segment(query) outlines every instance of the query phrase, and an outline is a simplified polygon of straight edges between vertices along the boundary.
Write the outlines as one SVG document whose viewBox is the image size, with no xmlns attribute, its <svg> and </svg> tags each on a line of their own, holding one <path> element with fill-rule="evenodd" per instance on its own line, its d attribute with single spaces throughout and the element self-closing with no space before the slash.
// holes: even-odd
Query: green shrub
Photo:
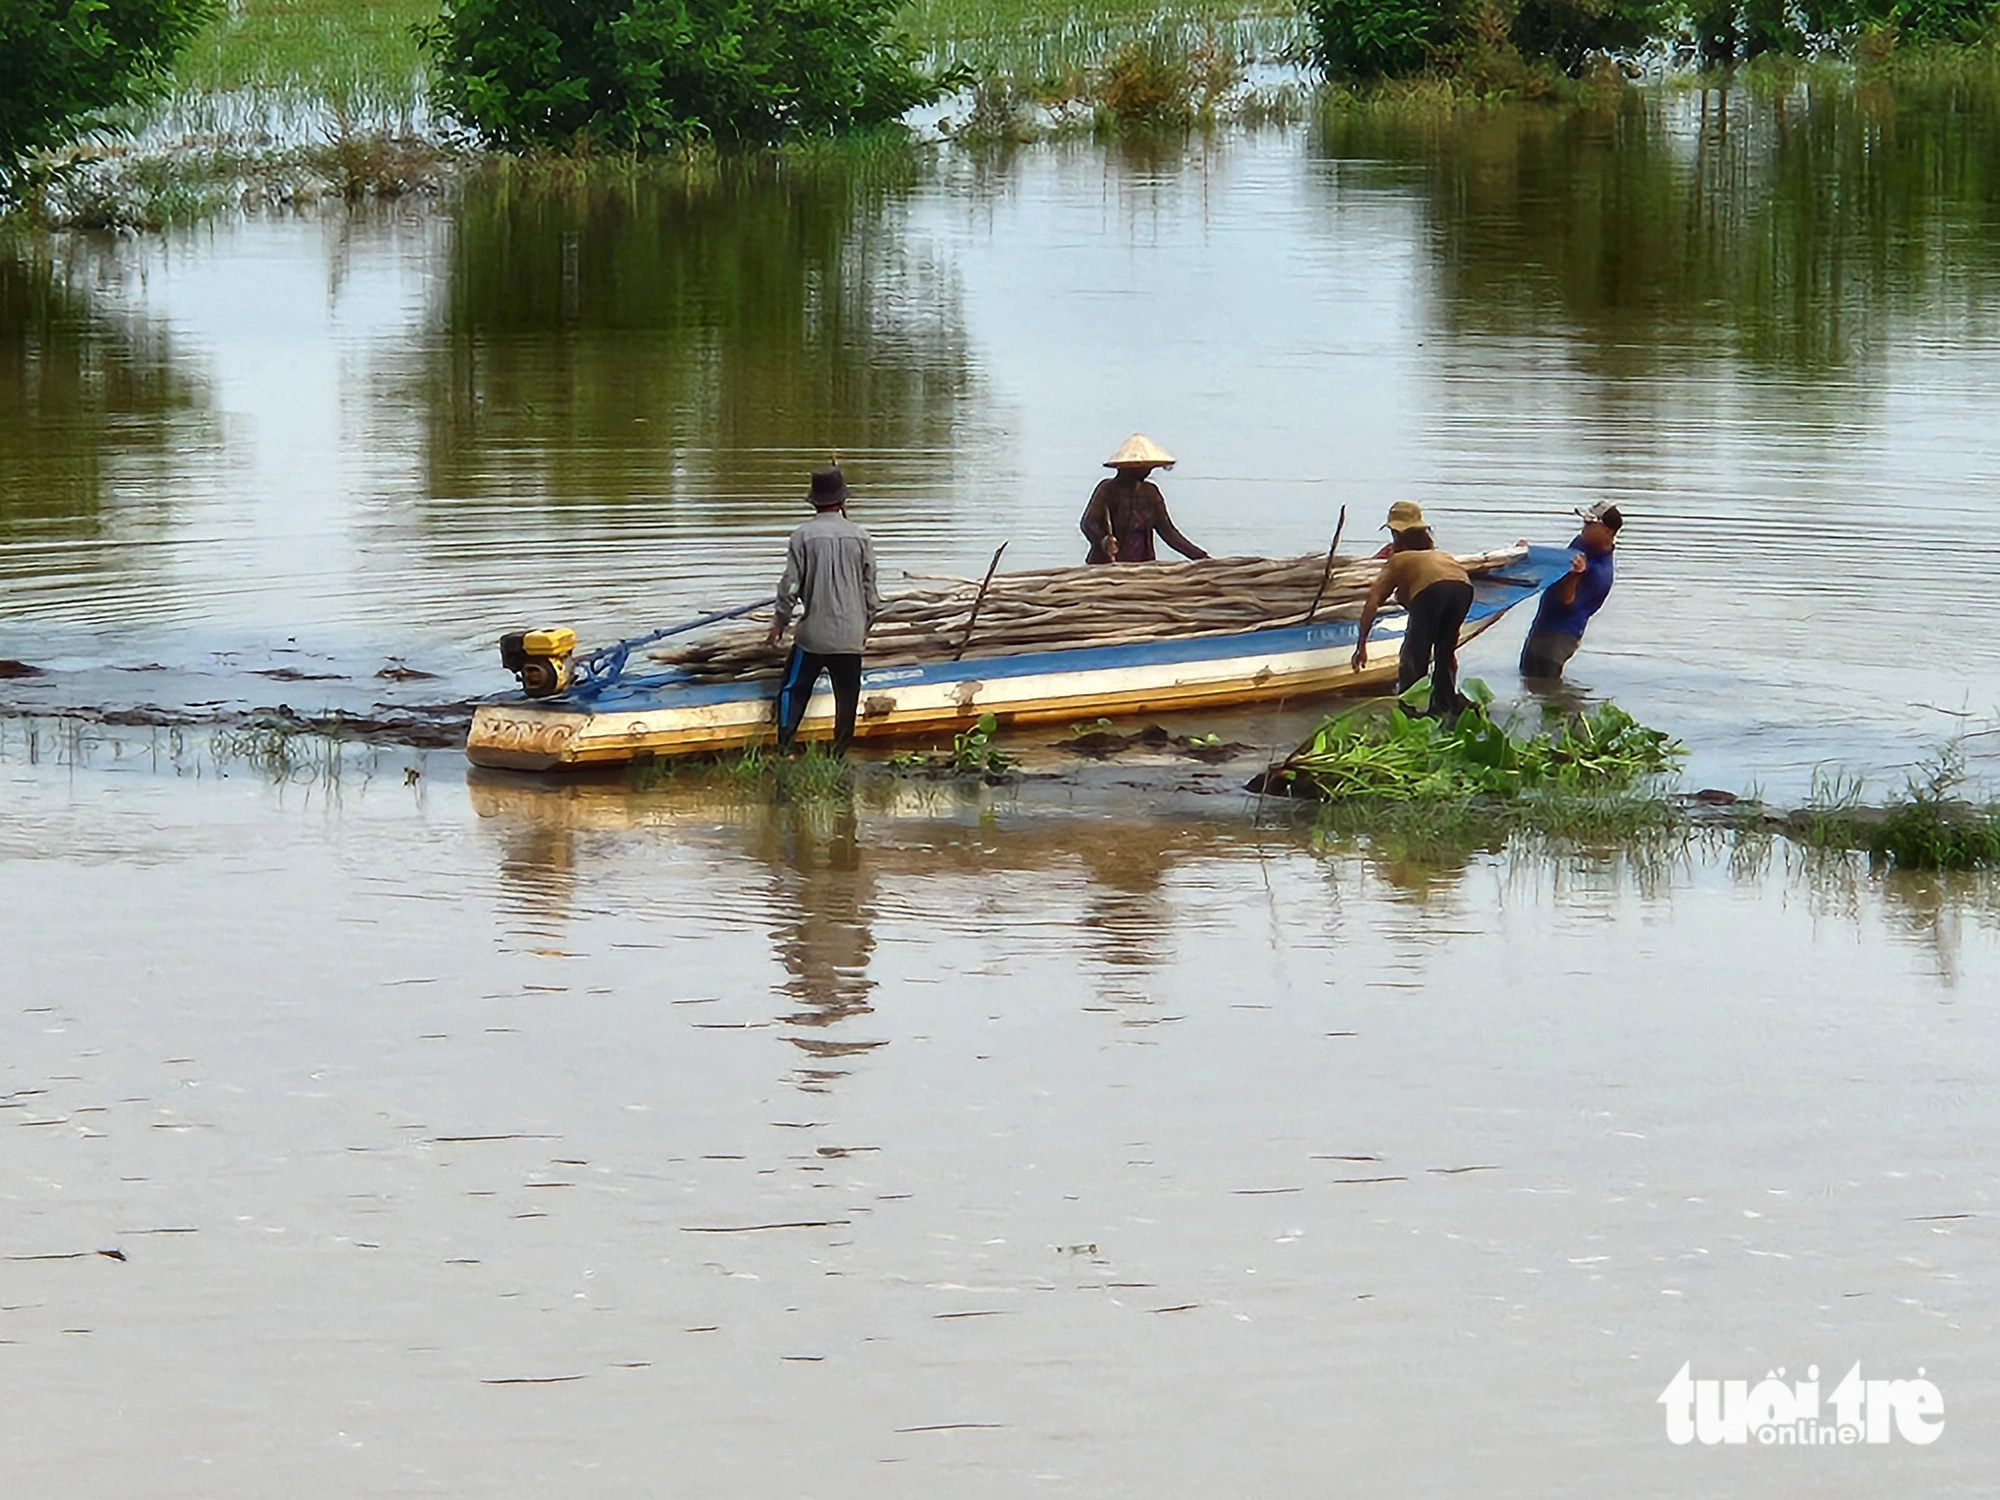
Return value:
<svg viewBox="0 0 2000 1500">
<path fill-rule="evenodd" d="M 1536 68 L 1551 65 L 1572 77 L 1581 76 L 1594 56 L 1634 52 L 1669 33 L 1682 12 L 1676 0 L 1301 0 L 1308 25 L 1310 56 L 1328 76 L 1361 81 L 1407 77 L 1434 67 L 1477 85 L 1520 86 Z"/>
<path fill-rule="evenodd" d="M 1454 0 L 1303 0 L 1309 30 L 1308 51 L 1314 63 L 1330 77 L 1359 80 L 1410 76 L 1430 66 L 1458 35 L 1460 5 Z"/>
<path fill-rule="evenodd" d="M 93 127 L 103 112 L 136 99 L 163 80 L 174 58 L 215 12 L 213 0 L 0 0 L 0 202 L 19 195 L 26 162 L 33 153 L 66 143 Z"/>
<path fill-rule="evenodd" d="M 659 150 L 696 137 L 765 144 L 796 135 L 828 134 L 893 121 L 914 105 L 934 100 L 959 77 L 925 75 L 910 45 L 890 30 L 896 0 L 451 0 L 438 20 L 420 30 L 437 70 L 436 95 L 450 112 L 493 144 L 513 149 L 591 144 L 622 150 Z"/>
</svg>

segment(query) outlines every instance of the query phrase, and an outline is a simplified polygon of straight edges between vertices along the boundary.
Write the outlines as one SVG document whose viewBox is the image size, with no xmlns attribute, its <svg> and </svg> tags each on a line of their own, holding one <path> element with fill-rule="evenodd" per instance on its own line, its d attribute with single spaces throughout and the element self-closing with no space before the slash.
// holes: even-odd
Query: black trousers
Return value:
<svg viewBox="0 0 2000 1500">
<path fill-rule="evenodd" d="M 1400 694 L 1427 674 L 1432 679 L 1431 713 L 1439 717 L 1453 713 L 1457 707 L 1456 654 L 1459 632 L 1474 597 L 1471 583 L 1442 579 L 1423 588 L 1408 606 L 1406 631 L 1400 656 L 1397 689 Z"/>
<path fill-rule="evenodd" d="M 1580 646 L 1580 638 L 1556 632 L 1530 633 L 1524 644 L 1518 668 L 1523 676 L 1532 679 L 1553 680 L 1562 678 L 1566 664 Z"/>
<path fill-rule="evenodd" d="M 833 741 L 834 753 L 845 753 L 853 737 L 859 699 L 862 659 L 860 654 L 818 654 L 794 647 L 786 664 L 777 701 L 778 747 L 782 753 L 790 750 L 813 691 L 823 670 L 831 680 L 835 701 L 835 733 Z"/>
</svg>

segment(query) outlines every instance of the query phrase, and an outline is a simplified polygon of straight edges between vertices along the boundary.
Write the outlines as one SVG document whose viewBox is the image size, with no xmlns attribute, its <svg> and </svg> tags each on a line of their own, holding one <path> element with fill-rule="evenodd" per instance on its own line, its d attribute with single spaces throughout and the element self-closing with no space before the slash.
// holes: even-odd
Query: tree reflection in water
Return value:
<svg viewBox="0 0 2000 1500">
<path fill-rule="evenodd" d="M 52 242 L 0 238 L 0 576 L 10 580 L 15 608 L 32 602 L 38 578 L 66 588 L 80 570 L 124 571 L 139 559 L 121 560 L 116 532 L 142 531 L 163 521 L 164 476 L 180 452 L 214 440 L 204 383 L 178 360 L 162 328 L 153 322 L 105 307 L 82 288 L 95 278 L 115 279 L 118 249 L 74 241 Z"/>
<path fill-rule="evenodd" d="M 1415 181 L 1425 212 L 1443 318 L 1456 332 L 1570 338 L 1586 366 L 1604 377 L 1638 376 L 1682 365 L 1695 374 L 1719 352 L 1806 375 L 1885 355 L 1892 320 L 1992 329 L 1994 279 L 2000 275 L 2000 102 L 1991 83 L 1982 88 L 1801 86 L 1758 97 L 1744 90 L 1629 90 L 1597 108 L 1496 108 L 1421 117 L 1346 111 L 1328 116 L 1314 135 L 1314 151 L 1340 164 L 1340 179 Z"/>
</svg>

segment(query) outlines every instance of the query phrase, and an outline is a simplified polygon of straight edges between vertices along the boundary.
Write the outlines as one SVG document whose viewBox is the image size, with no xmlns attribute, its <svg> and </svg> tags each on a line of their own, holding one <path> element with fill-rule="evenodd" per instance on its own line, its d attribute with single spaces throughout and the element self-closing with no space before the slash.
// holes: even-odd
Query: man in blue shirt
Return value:
<svg viewBox="0 0 2000 1500">
<path fill-rule="evenodd" d="M 1519 667 L 1521 674 L 1529 679 L 1558 680 L 1580 644 L 1587 624 L 1607 599 L 1614 582 L 1614 550 L 1623 515 L 1609 502 L 1577 510 L 1585 525 L 1570 546 L 1580 554 L 1572 558 L 1570 574 L 1545 592 L 1523 647 Z"/>
</svg>

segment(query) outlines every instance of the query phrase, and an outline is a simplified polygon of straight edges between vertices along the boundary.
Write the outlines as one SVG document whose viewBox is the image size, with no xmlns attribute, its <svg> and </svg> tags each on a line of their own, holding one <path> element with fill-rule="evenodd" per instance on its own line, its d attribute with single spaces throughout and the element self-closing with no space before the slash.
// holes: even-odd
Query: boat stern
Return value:
<svg viewBox="0 0 2000 1500">
<path fill-rule="evenodd" d="M 543 771 L 576 762 L 576 742 L 590 716 L 571 710 L 530 706 L 524 702 L 482 704 L 473 714 L 465 754 L 473 764 L 487 768 Z"/>
</svg>

